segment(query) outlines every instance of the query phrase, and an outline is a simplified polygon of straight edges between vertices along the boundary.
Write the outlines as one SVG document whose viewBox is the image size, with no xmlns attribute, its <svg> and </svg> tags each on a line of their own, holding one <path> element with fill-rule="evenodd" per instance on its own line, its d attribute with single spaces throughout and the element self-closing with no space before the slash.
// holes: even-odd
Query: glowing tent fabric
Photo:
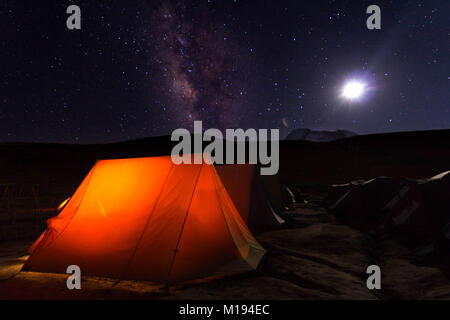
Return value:
<svg viewBox="0 0 450 320">
<path fill-rule="evenodd" d="M 169 156 L 98 161 L 58 216 L 48 221 L 48 228 L 30 249 L 31 254 L 23 270 L 59 273 L 65 273 L 67 266 L 74 264 L 80 266 L 83 274 L 123 279 L 140 279 L 168 283 L 189 280 L 211 275 L 227 264 L 242 260 L 255 269 L 265 252 L 253 237 L 232 202 L 213 165 L 174 165 Z"/>
</svg>

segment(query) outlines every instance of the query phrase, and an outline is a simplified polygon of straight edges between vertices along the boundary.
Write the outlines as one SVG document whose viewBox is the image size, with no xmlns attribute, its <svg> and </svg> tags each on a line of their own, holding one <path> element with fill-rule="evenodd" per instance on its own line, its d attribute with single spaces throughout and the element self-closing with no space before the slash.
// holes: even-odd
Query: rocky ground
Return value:
<svg viewBox="0 0 450 320">
<path fill-rule="evenodd" d="M 211 279 L 183 285 L 167 287 L 144 281 L 120 281 L 90 277 L 83 277 L 82 290 L 66 290 L 66 275 L 45 274 L 19 271 L 26 259 L 26 251 L 31 241 L 19 241 L 2 245 L 0 251 L 0 299 L 79 299 L 248 299 L 450 299 L 450 282 L 443 272 L 436 268 L 413 265 L 412 252 L 393 240 L 383 240 L 377 239 L 337 222 L 335 218 L 320 206 L 320 200 L 316 199 L 306 204 L 297 204 L 283 215 L 287 222 L 282 229 L 261 234 L 256 238 L 268 251 L 257 270 L 253 272 L 220 279 Z M 382 289 L 369 291 L 366 287 L 366 267 L 375 263 L 381 267 Z"/>
</svg>

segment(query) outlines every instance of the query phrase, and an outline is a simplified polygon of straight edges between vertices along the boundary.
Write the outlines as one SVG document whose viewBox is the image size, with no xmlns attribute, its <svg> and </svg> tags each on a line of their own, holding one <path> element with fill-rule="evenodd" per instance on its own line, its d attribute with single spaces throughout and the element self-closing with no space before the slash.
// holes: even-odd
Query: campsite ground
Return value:
<svg viewBox="0 0 450 320">
<path fill-rule="evenodd" d="M 96 299 L 450 299 L 450 280 L 438 267 L 416 265 L 411 251 L 393 239 L 379 239 L 341 224 L 320 205 L 333 183 L 340 183 L 382 175 L 417 178 L 430 176 L 449 169 L 450 153 L 448 146 L 450 130 L 433 132 L 417 132 L 354 137 L 329 143 L 314 143 L 302 141 L 287 141 L 280 144 L 280 182 L 298 191 L 297 204 L 283 214 L 286 223 L 282 229 L 257 235 L 258 240 L 268 251 L 256 272 L 168 288 L 143 281 L 121 281 L 83 277 L 82 290 L 66 290 L 66 275 L 19 272 L 27 257 L 26 250 L 45 227 L 44 219 L 56 214 L 52 209 L 74 190 L 96 159 L 165 154 L 170 153 L 171 146 L 164 137 L 98 146 L 73 146 L 46 144 L 0 144 L 0 164 L 3 170 L 0 181 L 0 299 L 75 299 L 79 298 Z M 366 267 L 372 264 L 380 265 L 382 272 L 382 290 L 370 291 L 366 288 Z M 25 207 L 16 210 L 19 204 Z"/>
<path fill-rule="evenodd" d="M 412 252 L 394 241 L 381 241 L 337 222 L 327 211 L 320 206 L 320 197 L 306 194 L 309 204 L 298 204 L 290 211 L 285 211 L 286 226 L 282 229 L 261 234 L 256 238 L 268 251 L 257 271 L 240 275 L 166 288 L 165 286 L 144 281 L 118 281 L 111 279 L 83 277 L 82 290 L 66 290 L 66 275 L 25 272 L 19 272 L 27 257 L 26 251 L 31 241 L 14 241 L 0 247 L 0 299 L 252 299 L 450 299 L 450 282 L 442 271 L 433 267 L 417 266 L 411 263 Z M 381 267 L 383 274 L 382 290 L 369 291 L 366 287 L 366 267 L 374 263 Z"/>
</svg>

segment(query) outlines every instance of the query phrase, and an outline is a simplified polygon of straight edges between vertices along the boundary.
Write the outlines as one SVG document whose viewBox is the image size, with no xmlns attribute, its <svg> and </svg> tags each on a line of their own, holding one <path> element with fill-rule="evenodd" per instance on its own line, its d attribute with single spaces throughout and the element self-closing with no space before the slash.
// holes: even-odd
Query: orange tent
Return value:
<svg viewBox="0 0 450 320">
<path fill-rule="evenodd" d="M 279 185 L 274 177 L 268 184 L 260 175 L 258 166 L 251 164 L 232 164 L 230 165 L 218 165 L 215 167 L 221 179 L 236 208 L 252 233 L 258 234 L 262 232 L 279 228 L 284 221 L 277 213 L 280 209 L 277 202 L 277 188 L 279 193 Z"/>
<path fill-rule="evenodd" d="M 44 272 L 65 273 L 68 265 L 78 265 L 84 275 L 101 276 L 122 279 L 140 279 L 168 283 L 195 279 L 226 271 L 226 265 L 235 265 L 236 260 L 255 269 L 265 252 L 249 231 L 222 183 L 213 165 L 173 165 L 171 157 L 155 157 L 98 161 L 85 178 L 58 216 L 47 221 L 48 228 L 30 249 L 31 254 L 25 265 L 24 270 Z"/>
</svg>

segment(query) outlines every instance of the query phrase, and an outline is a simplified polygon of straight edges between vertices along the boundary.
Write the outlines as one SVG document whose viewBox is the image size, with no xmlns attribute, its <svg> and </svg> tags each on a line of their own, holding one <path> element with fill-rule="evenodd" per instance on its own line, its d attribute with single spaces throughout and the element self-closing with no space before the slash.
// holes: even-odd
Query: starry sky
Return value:
<svg viewBox="0 0 450 320">
<path fill-rule="evenodd" d="M 324 130 L 346 129 L 362 134 L 383 132 L 450 128 L 450 0 L 402 1 L 398 0 L 356 1 L 345 0 L 323 1 L 204 0 L 186 1 L 157 0 L 117 1 L 39 1 L 7 0 L 0 3 L 0 141 L 24 141 L 82 143 L 99 143 L 170 134 L 176 128 L 192 129 L 193 120 L 203 120 L 203 128 L 280 128 L 281 138 L 297 127 Z M 357 79 L 367 84 L 366 93 L 355 102 L 342 99 L 341 90 L 346 81 Z M 375 3 L 381 7 L 381 30 L 368 30 L 366 26 L 366 7 Z M 67 30 L 66 25 L 66 7 L 76 3 L 81 9 L 81 30 Z"/>
</svg>

